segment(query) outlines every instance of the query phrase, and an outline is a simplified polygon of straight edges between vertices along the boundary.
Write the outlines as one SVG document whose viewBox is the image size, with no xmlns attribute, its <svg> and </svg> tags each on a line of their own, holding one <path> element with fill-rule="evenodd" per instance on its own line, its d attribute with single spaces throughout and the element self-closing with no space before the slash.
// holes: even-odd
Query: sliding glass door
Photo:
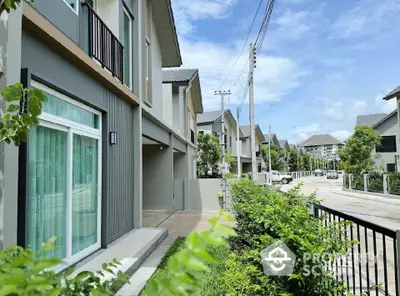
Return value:
<svg viewBox="0 0 400 296">
<path fill-rule="evenodd" d="M 63 259 L 69 264 L 73 263 L 100 248 L 101 218 L 101 189 L 100 185 L 101 171 L 101 117 L 98 112 L 76 102 L 38 83 L 31 84 L 44 91 L 49 99 L 43 107 L 43 113 L 40 117 L 40 125 L 30 130 L 28 145 L 28 181 L 29 185 L 28 208 L 28 243 L 34 251 L 39 251 L 42 243 L 55 235 L 57 249 L 49 256 L 56 256 Z"/>
</svg>

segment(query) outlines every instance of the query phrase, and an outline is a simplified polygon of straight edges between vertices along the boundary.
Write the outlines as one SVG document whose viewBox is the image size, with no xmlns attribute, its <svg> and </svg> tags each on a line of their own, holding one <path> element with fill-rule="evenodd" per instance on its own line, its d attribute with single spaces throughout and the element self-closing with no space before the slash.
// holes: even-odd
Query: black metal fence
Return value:
<svg viewBox="0 0 400 296">
<path fill-rule="evenodd" d="M 351 293 L 358 295 L 393 295 L 400 296 L 399 256 L 400 233 L 346 214 L 320 205 L 314 205 L 313 213 L 315 217 L 319 218 L 327 225 L 331 222 L 339 222 L 337 227 L 342 227 L 342 238 L 357 241 L 349 251 L 348 256 L 340 256 L 336 258 L 331 270 L 335 275 L 337 280 L 343 282 Z M 352 223 L 339 223 L 347 221 Z"/>
<path fill-rule="evenodd" d="M 103 67 L 110 71 L 112 75 L 117 77 L 123 83 L 123 46 L 92 8 L 88 4 L 84 3 L 82 5 L 86 7 L 88 15 L 87 21 L 88 33 L 88 52 L 89 56 L 96 59 Z"/>
</svg>

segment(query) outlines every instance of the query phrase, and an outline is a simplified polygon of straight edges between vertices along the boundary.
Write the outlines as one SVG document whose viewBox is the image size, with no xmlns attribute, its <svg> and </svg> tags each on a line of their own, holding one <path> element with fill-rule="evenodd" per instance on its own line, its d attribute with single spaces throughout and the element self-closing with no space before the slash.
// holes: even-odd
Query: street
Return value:
<svg viewBox="0 0 400 296">
<path fill-rule="evenodd" d="M 373 223 L 395 230 L 400 229 L 400 199 L 394 199 L 379 197 L 367 194 L 353 193 L 342 191 L 342 180 L 341 176 L 338 180 L 327 180 L 326 176 L 320 177 L 312 177 L 302 179 L 303 184 L 302 189 L 303 194 L 309 194 L 316 192 L 317 196 L 322 202 L 323 205 L 367 221 Z"/>
</svg>

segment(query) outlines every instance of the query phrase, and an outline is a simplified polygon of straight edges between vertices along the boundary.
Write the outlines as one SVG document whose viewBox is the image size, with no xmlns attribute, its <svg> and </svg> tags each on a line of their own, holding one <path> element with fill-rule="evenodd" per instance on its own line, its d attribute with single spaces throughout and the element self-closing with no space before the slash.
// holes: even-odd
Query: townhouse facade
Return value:
<svg viewBox="0 0 400 296">
<path fill-rule="evenodd" d="M 241 151 L 242 173 L 248 173 L 252 172 L 251 153 L 251 129 L 249 125 L 244 126 L 239 126 L 242 133 L 241 139 L 242 153 Z M 261 130 L 260 126 L 257 123 L 255 126 L 255 146 L 256 154 L 257 172 L 261 172 L 263 168 L 266 168 L 266 166 L 262 156 L 262 152 L 261 148 L 262 144 L 266 140 Z"/>
<path fill-rule="evenodd" d="M 265 145 L 269 145 L 269 141 L 271 137 L 271 146 L 275 146 L 277 149 L 281 149 L 279 141 L 275 133 L 270 133 L 272 134 L 264 134 L 265 141 L 262 143 L 265 147 Z"/>
<path fill-rule="evenodd" d="M 77 0 L 37 0 L 33 3 L 23 2 L 17 10 L 9 14 L 1 26 L 2 37 L 0 42 L 5 50 L 2 60 L 4 77 L 0 80 L 1 88 L 20 81 L 26 87 L 41 89 L 49 100 L 43 106 L 39 125 L 31 130 L 27 142 L 18 147 L 2 145 L 0 168 L 4 173 L 4 185 L 1 191 L 1 219 L 2 232 L 1 247 L 5 248 L 11 245 L 32 246 L 33 250 L 38 250 L 42 242 L 53 236 L 57 237 L 56 245 L 60 247 L 54 255 L 72 264 L 103 248 L 135 229 L 142 227 L 143 209 L 180 209 L 183 202 L 174 200 L 174 177 L 195 178 L 193 152 L 196 141 L 187 129 L 178 132 L 171 119 L 171 104 L 164 101 L 163 67 L 179 67 L 182 63 L 170 0 L 153 1 L 91 0 L 82 2 Z M 181 125 L 194 126 L 184 120 L 202 111 L 200 86 L 197 80 L 183 98 L 188 106 L 182 113 Z"/>
</svg>

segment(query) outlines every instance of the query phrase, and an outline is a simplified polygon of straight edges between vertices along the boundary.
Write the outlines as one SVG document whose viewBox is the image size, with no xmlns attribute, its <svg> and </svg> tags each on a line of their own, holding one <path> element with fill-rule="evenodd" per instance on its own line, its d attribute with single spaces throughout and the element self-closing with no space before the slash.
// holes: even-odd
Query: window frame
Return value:
<svg viewBox="0 0 400 296">
<path fill-rule="evenodd" d="M 125 7 L 124 5 L 123 7 L 123 11 L 124 17 L 125 19 L 125 15 L 129 20 L 129 49 L 130 47 L 129 56 L 129 62 L 130 60 L 129 67 L 129 77 L 130 75 L 129 85 L 125 84 L 125 81 L 123 81 L 123 84 L 129 88 L 131 90 L 132 90 L 133 84 L 133 69 L 132 65 L 133 61 L 133 53 L 132 49 L 133 45 L 133 19 L 131 15 Z M 124 55 L 126 54 L 125 47 L 124 48 Z M 124 40 L 124 46 L 125 44 L 125 38 Z M 125 30 L 125 25 L 124 28 Z"/>
<path fill-rule="evenodd" d="M 102 174 L 103 170 L 102 163 L 102 121 L 101 112 L 74 100 L 67 96 L 54 90 L 39 82 L 32 80 L 30 86 L 46 92 L 70 103 L 76 106 L 98 115 L 98 128 L 92 128 L 86 125 L 67 119 L 44 112 L 39 117 L 39 126 L 43 126 L 49 128 L 67 132 L 67 196 L 66 247 L 66 257 L 62 260 L 66 263 L 55 268 L 55 272 L 60 272 L 69 266 L 88 256 L 101 248 L 102 214 Z M 72 255 L 72 187 L 73 165 L 73 138 L 74 134 L 91 138 L 96 140 L 98 144 L 97 169 L 97 232 L 96 242 L 87 248 Z M 28 227 L 25 231 L 29 231 Z"/>
<path fill-rule="evenodd" d="M 79 16 L 79 9 L 80 1 L 78 0 L 74 0 L 75 2 L 76 9 L 75 9 L 65 0 L 62 1 L 75 13 L 75 14 Z"/>
<path fill-rule="evenodd" d="M 396 153 L 397 151 L 397 140 L 395 135 L 391 135 L 393 136 L 382 136 L 381 145 L 375 148 L 376 152 L 379 153 Z M 390 139 L 394 145 L 393 147 L 392 145 L 390 146 L 386 145 L 386 146 L 383 145 L 385 139 L 388 140 Z M 387 149 L 389 148 L 395 148 L 393 149 Z"/>
</svg>

